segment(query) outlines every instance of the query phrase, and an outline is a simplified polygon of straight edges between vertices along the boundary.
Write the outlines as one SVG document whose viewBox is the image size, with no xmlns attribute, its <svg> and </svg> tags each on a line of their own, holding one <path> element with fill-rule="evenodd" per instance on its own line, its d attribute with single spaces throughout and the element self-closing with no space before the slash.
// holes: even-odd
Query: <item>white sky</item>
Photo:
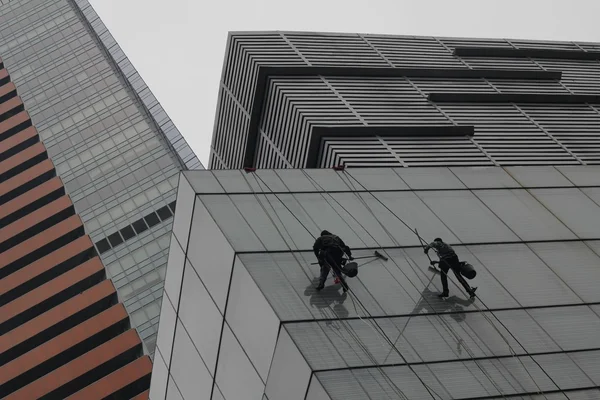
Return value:
<svg viewBox="0 0 600 400">
<path fill-rule="evenodd" d="M 594 41 L 600 43 L 600 0 L 429 0 L 374 0 L 370 1 L 342 0 L 232 0 L 223 2 L 196 0 L 89 0 L 142 77 L 203 163 L 207 167 L 219 86 L 228 31 L 275 30 L 349 32 L 415 35 Z"/>
</svg>

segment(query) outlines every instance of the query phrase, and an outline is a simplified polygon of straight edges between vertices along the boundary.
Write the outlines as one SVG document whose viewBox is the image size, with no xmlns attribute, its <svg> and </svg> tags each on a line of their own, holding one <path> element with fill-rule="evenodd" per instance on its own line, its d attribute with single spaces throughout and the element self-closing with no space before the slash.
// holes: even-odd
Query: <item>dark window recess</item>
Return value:
<svg viewBox="0 0 600 400">
<path fill-rule="evenodd" d="M 111 249 L 111 246 L 107 240 L 108 239 L 103 239 L 97 242 L 96 243 L 96 247 L 99 253 L 101 254 Z"/>
<path fill-rule="evenodd" d="M 144 218 L 150 228 L 161 222 L 155 212 L 153 212 L 144 217 Z"/>
<path fill-rule="evenodd" d="M 133 227 L 138 235 L 148 229 L 148 228 L 144 220 L 142 219 L 140 219 L 132 224 Z"/>
<path fill-rule="evenodd" d="M 168 206 L 164 206 L 156 211 L 156 212 L 161 219 L 163 221 L 171 217 L 173 215 L 168 207 Z"/>
<path fill-rule="evenodd" d="M 108 239 L 110 243 L 113 247 L 115 247 L 124 242 L 119 233 L 120 232 L 116 232 L 108 236 Z"/>
<path fill-rule="evenodd" d="M 169 206 L 173 213 L 174 215 L 175 211 L 176 201 L 173 201 L 173 202 L 169 204 Z"/>
<path fill-rule="evenodd" d="M 137 235 L 136 234 L 130 224 L 120 230 L 120 232 L 122 236 L 125 241 L 128 240 L 133 237 Z"/>
</svg>

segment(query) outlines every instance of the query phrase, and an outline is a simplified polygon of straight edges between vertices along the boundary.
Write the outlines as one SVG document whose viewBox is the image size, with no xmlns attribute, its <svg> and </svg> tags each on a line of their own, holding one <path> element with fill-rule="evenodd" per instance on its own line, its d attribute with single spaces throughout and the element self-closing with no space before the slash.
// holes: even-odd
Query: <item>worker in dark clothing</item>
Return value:
<svg viewBox="0 0 600 400">
<path fill-rule="evenodd" d="M 451 246 L 443 242 L 440 238 L 436 238 L 433 242 L 423 248 L 426 255 L 431 248 L 435 250 L 439 258 L 439 262 L 432 262 L 432 264 L 438 264 L 441 271 L 441 279 L 443 288 L 443 292 L 438 297 L 448 297 L 449 295 L 447 273 L 451 268 L 457 279 L 463 286 L 472 299 L 475 295 L 475 290 L 478 288 L 471 288 L 464 278 L 461 274 L 461 264 L 455 252 Z"/>
<path fill-rule="evenodd" d="M 320 272 L 320 279 L 316 290 L 320 290 L 324 288 L 324 284 L 329 274 L 331 268 L 334 268 L 335 275 L 342 281 L 344 292 L 347 290 L 347 286 L 342 275 L 343 272 L 342 267 L 345 262 L 344 255 L 347 255 L 349 260 L 353 260 L 351 249 L 344 243 L 342 239 L 326 230 L 323 230 L 319 238 L 317 238 L 313 246 L 314 253 L 318 260 L 321 269 Z"/>
</svg>

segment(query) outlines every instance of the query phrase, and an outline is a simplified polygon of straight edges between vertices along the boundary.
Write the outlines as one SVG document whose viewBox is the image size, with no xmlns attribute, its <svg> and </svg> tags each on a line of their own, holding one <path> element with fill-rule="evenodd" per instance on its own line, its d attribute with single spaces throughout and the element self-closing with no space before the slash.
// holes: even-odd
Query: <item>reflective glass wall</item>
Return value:
<svg viewBox="0 0 600 400">
<path fill-rule="evenodd" d="M 595 289 L 600 277 L 600 173 L 589 167 L 458 168 L 314 170 L 192 171 L 182 173 L 164 298 L 159 336 L 160 363 L 155 361 L 150 399 L 423 399 L 523 398 L 592 399 L 600 397 L 600 335 L 600 296 Z M 315 292 L 319 271 L 311 246 L 322 228 L 340 235 L 358 258 L 371 256 L 376 249 L 389 259 L 359 258 L 359 276 L 347 280 L 351 290 L 345 294 L 330 276 L 323 291 Z M 454 247 L 460 258 L 474 265 L 478 275 L 468 283 L 477 287 L 477 297 L 471 300 L 454 276 L 450 276 L 450 298 L 440 299 L 441 284 L 438 273 L 430 269 L 419 236 L 427 242 L 438 236 Z"/>
<path fill-rule="evenodd" d="M 35 125 L 78 212 L 85 224 L 86 231 L 95 243 L 105 266 L 148 350 L 152 354 L 156 339 L 158 318 L 169 245 L 173 210 L 179 171 L 186 168 L 201 168 L 200 163 L 86 0 L 15 0 L 0 6 L 0 54 Z"/>
</svg>

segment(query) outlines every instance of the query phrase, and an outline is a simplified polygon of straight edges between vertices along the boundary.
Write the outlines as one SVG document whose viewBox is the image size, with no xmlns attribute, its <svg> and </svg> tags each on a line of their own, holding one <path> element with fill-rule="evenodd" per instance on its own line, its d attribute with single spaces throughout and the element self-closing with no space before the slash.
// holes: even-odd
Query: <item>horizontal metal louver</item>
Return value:
<svg viewBox="0 0 600 400">
<path fill-rule="evenodd" d="M 366 35 L 363 37 L 388 61 L 395 67 L 400 68 L 464 68 L 465 65 L 448 51 L 441 42 L 434 38 L 428 37 L 405 37 Z"/>
<path fill-rule="evenodd" d="M 363 39 L 356 35 L 323 35 L 297 34 L 285 34 L 291 44 L 299 51 L 312 66 L 337 66 L 341 65 L 364 66 L 379 66 L 384 67 L 389 66 L 385 60 Z"/>
<path fill-rule="evenodd" d="M 525 165 L 597 163 L 600 158 L 600 132 L 595 120 L 600 117 L 599 108 L 592 105 L 481 103 L 459 103 L 461 93 L 519 95 L 600 95 L 600 62 L 594 60 L 531 58 L 526 54 L 549 55 L 567 51 L 580 52 L 600 50 L 599 43 L 551 42 L 518 40 L 446 38 L 376 35 L 268 32 L 232 34 L 224 72 L 213 150 L 220 156 L 214 166 L 236 168 L 249 162 L 261 167 L 282 168 L 305 166 L 313 128 L 338 127 L 336 137 L 322 142 L 321 164 L 329 165 L 342 162 L 348 165 L 490 165 Z M 379 77 L 360 75 L 360 67 L 387 70 L 396 68 L 421 69 L 506 69 L 509 75 L 516 70 L 555 71 L 562 75 L 521 75 L 518 80 L 503 78 Z M 339 135 L 343 127 L 384 127 L 445 126 L 474 126 L 475 138 L 455 137 L 432 142 L 431 138 L 382 137 L 351 137 L 341 140 Z M 534 50 L 513 58 L 510 52 L 496 58 L 493 51 L 480 57 L 464 57 L 454 54 L 454 48 L 494 48 L 510 50 Z M 431 93 L 456 93 L 456 103 L 431 103 L 426 97 Z M 250 129 L 253 133 L 252 155 L 245 149 Z M 335 74 L 322 70 L 311 75 L 311 68 L 336 67 Z M 304 67 L 294 72 L 278 67 Z M 256 90 L 257 80 L 263 79 L 261 92 Z"/>
</svg>

